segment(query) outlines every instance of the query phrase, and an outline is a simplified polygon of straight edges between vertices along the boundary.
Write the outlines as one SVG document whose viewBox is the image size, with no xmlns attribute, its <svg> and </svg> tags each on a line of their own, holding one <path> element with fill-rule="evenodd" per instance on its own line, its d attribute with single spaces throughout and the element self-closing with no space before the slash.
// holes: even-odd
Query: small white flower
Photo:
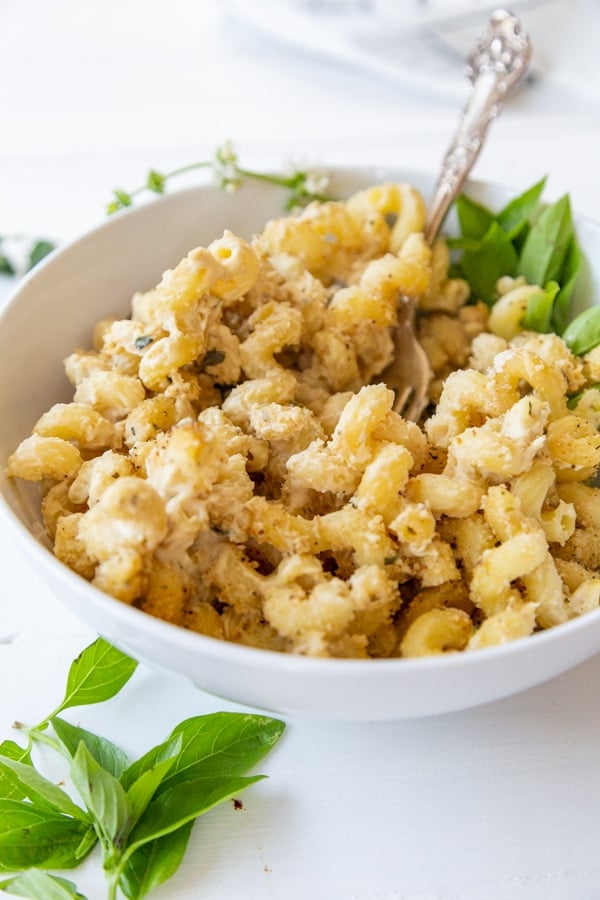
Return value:
<svg viewBox="0 0 600 900">
<path fill-rule="evenodd" d="M 311 194 L 325 194 L 329 188 L 330 178 L 326 172 L 319 170 L 311 170 L 306 172 L 305 181 L 305 187 L 307 192 Z"/>
<path fill-rule="evenodd" d="M 237 155 L 234 150 L 233 145 L 230 139 L 226 139 L 216 152 L 216 159 L 223 163 L 230 163 L 237 164 Z"/>
<path fill-rule="evenodd" d="M 231 180 L 224 181 L 221 185 L 222 189 L 228 194 L 232 194 L 236 192 L 240 186 L 241 182 L 238 178 L 238 180 L 229 179 Z"/>
</svg>

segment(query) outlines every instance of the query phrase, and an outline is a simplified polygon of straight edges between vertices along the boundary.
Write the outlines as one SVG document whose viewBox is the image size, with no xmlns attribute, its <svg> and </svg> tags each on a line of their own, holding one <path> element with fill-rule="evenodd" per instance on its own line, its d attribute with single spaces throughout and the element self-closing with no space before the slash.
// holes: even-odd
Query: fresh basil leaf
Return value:
<svg viewBox="0 0 600 900">
<path fill-rule="evenodd" d="M 510 201 L 496 217 L 496 221 L 509 236 L 513 240 L 522 234 L 533 218 L 536 211 L 548 177 L 545 177 L 517 197 Z"/>
<path fill-rule="evenodd" d="M 149 750 L 141 757 L 130 765 L 121 776 L 120 781 L 126 791 L 147 771 L 151 770 L 155 766 L 164 761 L 172 759 L 175 754 L 181 752 L 181 738 L 177 735 L 171 734 L 167 739 Z"/>
<path fill-rule="evenodd" d="M 13 759 L 26 764 L 31 765 L 30 747 L 23 747 L 11 740 L 5 740 L 0 743 L 0 756 L 11 759 Z"/>
<path fill-rule="evenodd" d="M 282 735 L 285 726 L 282 721 L 265 716 L 242 713 L 219 712 L 187 719 L 178 724 L 164 743 L 154 748 L 133 764 L 123 777 L 123 783 L 127 786 L 145 770 L 155 763 L 155 759 L 161 759 L 172 754 L 172 742 L 180 737 L 182 741 L 181 750 L 171 770 L 158 789 L 158 794 L 174 783 L 199 775 L 240 775 L 261 760 L 273 747 Z"/>
<path fill-rule="evenodd" d="M 462 236 L 463 237 L 453 238 L 449 237 L 445 239 L 448 249 L 453 250 L 464 250 L 472 252 L 475 252 L 479 249 L 480 241 L 473 238 Z"/>
<path fill-rule="evenodd" d="M 20 746 L 15 742 L 8 740 L 4 740 L 0 745 L 0 756 L 17 761 L 30 766 L 32 765 L 29 748 L 24 748 Z M 1 769 L 0 772 L 0 798 L 23 799 L 26 795 L 12 777 L 7 777 Z"/>
<path fill-rule="evenodd" d="M 217 776 L 200 777 L 177 783 L 153 799 L 136 825 L 130 833 L 128 845 L 136 850 L 141 846 L 176 830 L 220 803 L 235 796 L 252 784 L 261 780 L 266 776 L 258 775 L 245 777 L 217 775 Z"/>
<path fill-rule="evenodd" d="M 11 276 L 15 276 L 16 272 L 14 267 L 8 258 L 4 255 L 0 253 L 0 274 Z"/>
<path fill-rule="evenodd" d="M 130 827 L 130 808 L 125 791 L 117 779 L 101 767 L 82 741 L 72 761 L 71 777 L 87 808 L 94 818 L 99 829 L 109 842 L 115 844 L 123 841 Z"/>
<path fill-rule="evenodd" d="M 173 766 L 181 750 L 182 740 L 180 734 L 173 743 L 173 756 L 156 762 L 136 779 L 127 791 L 127 797 L 131 810 L 131 821 L 134 825 L 142 814 L 159 786 Z"/>
<path fill-rule="evenodd" d="M 57 813 L 52 813 L 27 801 L 5 799 L 0 801 L 0 870 L 13 872 L 33 867 L 59 868 L 71 868 L 79 863 L 76 852 L 90 826 L 77 819 Z"/>
<path fill-rule="evenodd" d="M 33 900 L 86 900 L 85 895 L 81 894 L 74 883 L 66 879 L 35 869 L 30 870 L 0 883 L 0 890 L 8 894 L 29 898 Z"/>
<path fill-rule="evenodd" d="M 571 306 L 571 300 L 575 286 L 583 265 L 583 255 L 575 237 L 571 240 L 559 278 L 561 287 L 554 303 L 552 319 L 553 330 L 558 334 L 562 334 L 569 322 Z"/>
<path fill-rule="evenodd" d="M 55 249 L 55 245 L 47 240 L 39 240 L 35 242 L 29 254 L 28 265 L 28 269 L 32 268 L 36 265 L 51 252 Z"/>
<path fill-rule="evenodd" d="M 98 836 L 94 827 L 91 826 L 84 836 L 80 844 L 75 851 L 75 857 L 78 861 L 82 861 L 94 847 L 98 841 Z"/>
<path fill-rule="evenodd" d="M 560 281 L 560 275 L 574 234 L 569 196 L 565 195 L 555 203 L 545 208 L 531 228 L 519 258 L 518 274 L 523 275 L 530 284 L 543 285 L 552 280 Z"/>
<path fill-rule="evenodd" d="M 562 338 L 572 352 L 576 355 L 584 355 L 600 344 L 600 306 L 594 306 L 585 310 L 574 319 L 567 327 L 562 334 Z"/>
<path fill-rule="evenodd" d="M 123 869 L 119 884 L 120 889 L 129 900 L 139 900 L 168 879 L 177 871 L 184 857 L 194 823 L 193 819 L 184 825 L 162 837 L 144 844 L 128 859 Z"/>
<path fill-rule="evenodd" d="M 489 305 L 493 304 L 497 298 L 496 286 L 499 278 L 506 275 L 515 276 L 518 265 L 518 259 L 516 251 L 508 236 L 496 222 L 492 222 L 476 251 L 465 251 L 460 263 L 463 274 L 470 284 L 473 293 Z"/>
<path fill-rule="evenodd" d="M 118 779 L 129 765 L 129 761 L 125 753 L 116 745 L 107 739 L 96 735 L 80 727 L 75 726 L 58 717 L 54 717 L 51 722 L 56 734 L 71 758 L 76 754 L 79 744 L 83 742 L 94 759 L 98 762 L 101 767 Z"/>
<path fill-rule="evenodd" d="M 29 747 L 22 747 L 15 742 L 10 740 L 6 740 L 0 743 L 0 756 L 18 761 L 28 765 L 32 765 Z"/>
<path fill-rule="evenodd" d="M 559 286 L 557 282 L 549 282 L 542 293 L 533 293 L 528 300 L 526 310 L 521 323 L 524 329 L 535 331 L 541 333 L 552 333 L 552 323 L 553 307 L 555 299 L 559 291 Z"/>
<path fill-rule="evenodd" d="M 99 637 L 77 657 L 70 667 L 65 695 L 60 705 L 55 711 L 55 715 L 69 707 L 93 704 L 107 700 L 116 695 L 133 674 L 138 663 Z"/>
<path fill-rule="evenodd" d="M 478 241 L 482 239 L 495 219 L 494 213 L 465 194 L 461 194 L 456 201 L 456 210 L 459 222 L 461 233 L 464 237 L 473 239 Z"/>
<path fill-rule="evenodd" d="M 52 782 L 43 777 L 34 767 L 9 758 L 0 758 L 0 769 L 8 780 L 12 778 L 22 792 L 39 808 L 54 812 L 60 812 L 85 822 L 89 821 L 87 814 L 71 800 L 67 793 Z"/>
<path fill-rule="evenodd" d="M 206 716 L 192 717 L 179 723 L 173 730 L 172 736 L 181 735 L 183 740 L 182 750 L 169 776 L 165 781 L 165 785 L 186 779 L 197 774 L 209 775 L 240 775 L 262 759 L 276 745 L 286 726 L 281 720 L 255 714 L 221 712 Z"/>
</svg>

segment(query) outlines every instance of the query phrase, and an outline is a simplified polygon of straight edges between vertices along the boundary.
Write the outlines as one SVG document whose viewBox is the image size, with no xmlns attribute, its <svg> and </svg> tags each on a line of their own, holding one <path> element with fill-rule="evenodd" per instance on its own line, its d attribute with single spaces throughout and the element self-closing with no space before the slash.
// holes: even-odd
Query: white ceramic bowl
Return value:
<svg viewBox="0 0 600 900">
<path fill-rule="evenodd" d="M 0 515 L 24 551 L 24 565 L 31 565 L 67 607 L 109 641 L 149 665 L 183 675 L 205 691 L 248 705 L 285 714 L 344 720 L 387 720 L 431 715 L 462 709 L 505 697 L 545 681 L 584 661 L 600 650 L 600 610 L 566 624 L 504 646 L 468 653 L 422 659 L 360 660 L 313 659 L 260 650 L 213 639 L 170 625 L 106 596 L 54 559 L 43 533 L 36 487 L 9 482 L 0 470 Z M 165 269 L 172 266 L 194 246 L 207 244 L 226 228 L 248 238 L 271 217 L 281 215 L 284 197 L 278 188 L 250 183 L 231 196 L 210 185 L 177 193 L 117 216 L 43 262 L 21 283 L 0 320 L 0 467 L 21 439 L 28 435 L 38 416 L 56 401 L 73 399 L 61 362 L 76 347 L 90 346 L 92 323 L 108 315 L 125 315 L 132 293 L 154 286 Z M 361 187 L 388 179 L 410 181 L 429 196 L 433 181 L 421 172 L 337 169 L 331 186 L 334 194 L 342 197 Z M 577 306 L 600 302 L 600 225 L 577 217 L 577 232 L 587 260 L 597 269 L 587 269 L 579 287 Z M 517 192 L 501 186 L 472 181 L 469 190 L 474 197 L 497 209 Z"/>
</svg>

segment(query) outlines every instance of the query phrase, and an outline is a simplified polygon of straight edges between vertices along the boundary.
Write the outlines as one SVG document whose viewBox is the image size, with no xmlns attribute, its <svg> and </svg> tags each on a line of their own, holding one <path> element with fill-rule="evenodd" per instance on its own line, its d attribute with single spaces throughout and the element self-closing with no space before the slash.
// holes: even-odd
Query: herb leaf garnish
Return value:
<svg viewBox="0 0 600 900">
<path fill-rule="evenodd" d="M 92 704 L 104 701 L 115 696 L 132 676 L 138 663 L 100 638 L 78 656 L 72 663 L 69 671 L 65 695 L 54 715 L 70 707 Z"/>
<path fill-rule="evenodd" d="M 129 856 L 122 867 L 119 882 L 119 886 L 124 895 L 129 898 L 143 898 L 155 887 L 159 886 L 176 872 L 185 854 L 194 822 L 191 820 L 179 828 L 155 840 L 146 843 Z"/>
<path fill-rule="evenodd" d="M 575 355 L 582 355 L 589 352 L 600 343 L 600 306 L 594 306 L 585 310 L 574 319 L 567 327 L 562 335 L 563 340 Z"/>
<path fill-rule="evenodd" d="M 491 306 L 498 300 L 497 283 L 502 276 L 523 277 L 528 284 L 541 287 L 544 292 L 535 291 L 529 299 L 521 324 L 526 329 L 546 333 L 554 332 L 562 336 L 567 335 L 569 345 L 574 353 L 583 353 L 600 343 L 600 336 L 589 330 L 590 323 L 595 321 L 596 313 L 574 326 L 575 331 L 568 326 L 572 294 L 583 264 L 583 256 L 575 234 L 569 196 L 565 195 L 551 205 L 540 207 L 540 200 L 546 182 L 545 177 L 507 204 L 498 214 L 463 194 L 457 199 L 456 208 L 461 233 L 460 237 L 447 239 L 448 246 L 460 254 L 453 266 L 453 273 L 464 278 L 469 282 L 473 296 Z M 582 328 L 586 333 L 586 339 L 582 340 Z"/>
<path fill-rule="evenodd" d="M 163 741 L 132 763 L 114 742 L 64 720 L 58 713 L 72 707 L 99 703 L 114 697 L 134 673 L 136 662 L 100 638 L 82 652 L 70 666 L 63 700 L 53 712 L 34 727 L 17 726 L 30 738 L 26 748 L 8 740 L 0 744 L 0 871 L 18 873 L 0 883 L 0 889 L 15 895 L 57 900 L 85 900 L 72 882 L 42 870 L 74 868 L 99 844 L 110 900 L 120 895 L 137 900 L 170 877 L 183 859 L 195 819 L 223 801 L 233 797 L 266 776 L 245 773 L 267 754 L 283 733 L 284 723 L 266 716 L 241 713 L 217 713 L 185 719 Z M 50 781 L 33 765 L 31 750 L 36 741 L 69 758 L 71 782 L 84 803 L 80 807 L 63 788 Z"/>
<path fill-rule="evenodd" d="M 542 294 L 532 294 L 529 298 L 526 310 L 522 320 L 522 324 L 525 329 L 536 331 L 540 333 L 551 333 L 553 330 L 552 323 L 555 300 L 560 290 L 558 283 L 555 281 L 549 281 Z"/>
<path fill-rule="evenodd" d="M 14 742 L 9 740 L 4 740 L 0 745 L 0 759 L 15 760 L 24 764 L 31 765 L 30 747 L 23 748 Z M 24 799 L 26 794 L 18 783 L 12 777 L 12 776 L 0 767 L 0 797 L 7 799 Z"/>
<path fill-rule="evenodd" d="M 80 860 L 76 853 L 90 825 L 76 819 L 23 800 L 0 799 L 0 871 L 13 872 L 34 867 L 57 868 L 71 868 L 79 864 Z"/>
<path fill-rule="evenodd" d="M 465 250 L 461 262 L 462 272 L 469 283 L 473 292 L 491 306 L 496 298 L 496 285 L 500 277 L 504 275 L 516 275 L 518 263 L 517 253 L 509 237 L 497 222 L 493 221 L 479 242 L 476 250 Z"/>
<path fill-rule="evenodd" d="M 547 180 L 545 177 L 508 203 L 497 215 L 496 220 L 513 241 L 521 237 L 529 231 L 530 225 L 539 207 L 539 203 Z"/>
<path fill-rule="evenodd" d="M 31 765 L 26 765 L 15 760 L 0 757 L 0 766 L 8 781 L 12 778 L 19 787 L 22 793 L 39 808 L 54 812 L 59 812 L 85 822 L 89 821 L 88 817 L 82 809 L 72 802 L 67 793 L 50 781 L 45 778 Z"/>
<path fill-rule="evenodd" d="M 92 757 L 108 772 L 115 777 L 119 778 L 128 765 L 128 758 L 122 750 L 106 738 L 100 737 L 80 727 L 72 725 L 58 716 L 53 716 L 51 722 L 55 733 L 69 756 L 74 757 L 80 744 L 83 743 Z"/>
</svg>

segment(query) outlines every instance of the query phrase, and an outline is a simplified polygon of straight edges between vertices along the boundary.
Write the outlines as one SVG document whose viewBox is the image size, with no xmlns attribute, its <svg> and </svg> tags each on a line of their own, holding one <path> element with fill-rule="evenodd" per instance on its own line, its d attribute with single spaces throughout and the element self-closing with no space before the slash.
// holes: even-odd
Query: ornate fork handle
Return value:
<svg viewBox="0 0 600 900">
<path fill-rule="evenodd" d="M 468 58 L 466 74 L 472 84 L 471 93 L 455 135 L 446 153 L 430 207 L 425 233 L 426 239 L 431 242 L 435 239 L 450 206 L 460 191 L 480 152 L 488 126 L 499 113 L 507 95 L 521 79 L 527 70 L 531 57 L 531 47 L 528 37 L 521 29 L 518 18 L 504 10 L 497 10 L 491 17 L 486 31 Z"/>
</svg>

